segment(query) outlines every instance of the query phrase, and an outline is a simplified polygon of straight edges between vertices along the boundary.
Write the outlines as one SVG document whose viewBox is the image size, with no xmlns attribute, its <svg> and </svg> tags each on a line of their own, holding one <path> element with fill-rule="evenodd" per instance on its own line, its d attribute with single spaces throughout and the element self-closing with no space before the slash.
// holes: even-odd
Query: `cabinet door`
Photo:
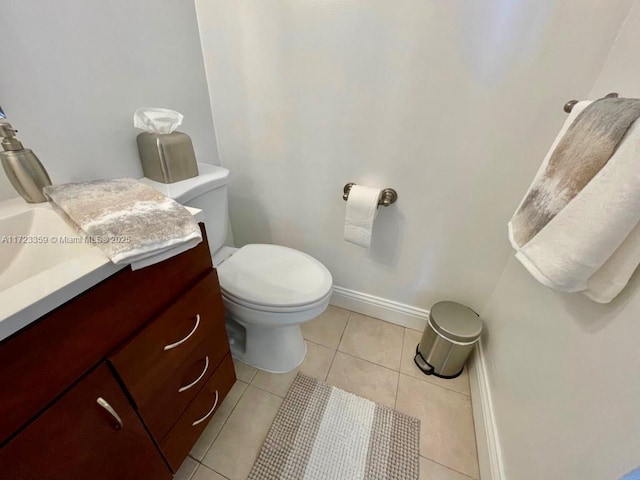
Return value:
<svg viewBox="0 0 640 480">
<path fill-rule="evenodd" d="M 85 480 L 172 479 L 169 471 L 152 441 L 105 363 L 103 363 L 58 400 L 15 438 L 0 450 L 0 477 L 15 480 Z"/>
</svg>

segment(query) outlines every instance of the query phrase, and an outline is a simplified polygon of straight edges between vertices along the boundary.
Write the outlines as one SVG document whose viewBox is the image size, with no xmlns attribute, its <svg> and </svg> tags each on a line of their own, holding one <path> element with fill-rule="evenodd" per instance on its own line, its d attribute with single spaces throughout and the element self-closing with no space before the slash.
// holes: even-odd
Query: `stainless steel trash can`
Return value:
<svg viewBox="0 0 640 480">
<path fill-rule="evenodd" d="M 437 376 L 443 378 L 455 378 L 461 374 L 467 359 L 480 337 L 483 325 L 477 313 L 470 308 L 455 302 L 444 301 L 437 303 L 431 308 L 427 325 L 420 342 L 416 348 L 415 363 L 425 374 Z"/>
</svg>

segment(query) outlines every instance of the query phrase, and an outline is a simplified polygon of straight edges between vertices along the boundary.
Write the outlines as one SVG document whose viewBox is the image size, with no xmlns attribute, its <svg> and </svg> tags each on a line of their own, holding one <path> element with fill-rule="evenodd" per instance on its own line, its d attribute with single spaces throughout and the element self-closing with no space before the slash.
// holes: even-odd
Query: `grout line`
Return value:
<svg viewBox="0 0 640 480">
<path fill-rule="evenodd" d="M 336 345 L 336 350 L 339 350 L 339 348 L 347 328 L 351 319 L 351 317 L 354 312 L 350 311 L 349 310 L 349 314 L 347 317 L 347 321 L 346 321 L 341 333 L 339 341 L 337 347 Z"/>
<path fill-rule="evenodd" d="M 223 475 L 219 472 L 203 464 L 201 464 L 203 467 L 219 475 L 224 478 L 224 479 L 229 480 L 228 477 L 227 477 Z"/>
<path fill-rule="evenodd" d="M 332 370 L 337 354 L 337 349 L 335 349 L 333 354 L 330 366 L 324 379 L 325 382 L 328 383 L 328 379 L 329 375 Z"/>
<path fill-rule="evenodd" d="M 395 369 L 378 364 L 374 362 L 364 359 L 352 354 L 345 352 L 340 351 L 338 352 L 358 360 L 363 361 L 372 365 L 391 371 L 395 373 L 402 373 L 398 370 L 395 370 Z"/>
<path fill-rule="evenodd" d="M 397 410 L 398 392 L 399 390 L 399 385 L 400 375 L 397 371 L 398 375 L 396 384 L 396 388 L 394 400 L 394 410 Z"/>
<path fill-rule="evenodd" d="M 280 395 L 265 389 L 257 385 L 251 384 L 251 386 L 262 391 L 272 395 L 278 398 L 283 399 L 284 399 L 286 395 L 285 393 L 285 396 L 280 396 Z"/>
<path fill-rule="evenodd" d="M 350 312 L 350 314 L 353 313 L 360 315 L 367 318 L 383 322 L 394 327 L 403 328 L 422 333 L 423 330 L 417 330 L 417 329 L 396 323 L 377 317 L 357 312 L 348 310 L 344 308 L 340 307 L 335 307 L 337 308 L 341 308 Z"/>
<path fill-rule="evenodd" d="M 442 463 L 428 457 L 421 455 L 419 455 L 419 457 L 423 458 L 454 472 L 459 474 L 471 480 L 479 480 L 472 477 L 451 467 Z"/>
<path fill-rule="evenodd" d="M 471 399 L 470 395 L 440 384 L 431 381 L 427 379 L 418 378 L 404 372 L 399 372 L 400 374 L 412 379 L 429 384 L 430 385 L 444 389 L 452 392 L 462 396 L 469 400 Z"/>
<path fill-rule="evenodd" d="M 346 325 L 337 348 L 337 351 L 347 354 L 355 358 L 361 359 L 378 366 L 399 372 L 401 371 L 402 359 L 403 355 L 404 335 L 404 330 L 407 328 L 378 319 L 374 317 L 370 317 L 350 311 L 349 321 L 351 317 L 351 313 L 355 313 L 372 319 L 381 321 L 398 328 L 403 329 L 402 335 L 401 341 L 402 339 L 399 358 L 400 361 L 397 369 L 392 368 L 370 360 L 362 358 L 350 353 L 339 349 L 340 345 L 348 324 Z"/>
<path fill-rule="evenodd" d="M 203 455 L 203 459 L 205 458 L 213 446 L 215 442 L 220 435 L 225 426 L 229 419 L 232 415 L 243 397 L 247 391 L 250 384 L 240 380 L 235 380 L 246 384 L 246 387 L 240 396 L 231 410 L 229 414 L 222 424 L 219 431 L 212 440 L 211 443 Z M 194 458 L 197 462 L 203 465 L 202 461 Z"/>
<path fill-rule="evenodd" d="M 402 373 L 399 368 L 397 369 L 392 368 L 375 362 L 367 359 L 362 358 L 354 354 L 347 352 L 338 350 L 338 352 L 349 356 L 356 359 L 361 360 L 373 365 L 390 370 L 397 373 Z"/>
<path fill-rule="evenodd" d="M 259 369 L 248 364 L 239 359 L 235 358 L 233 358 L 234 366 L 234 370 L 238 371 L 236 369 L 237 364 L 241 364 L 254 370 L 255 370 L 248 381 L 246 381 L 243 379 L 238 378 L 236 373 L 236 379 L 245 383 L 250 384 L 258 373 Z"/>
<path fill-rule="evenodd" d="M 347 328 L 350 320 L 353 313 L 358 313 L 348 310 L 349 314 L 347 318 L 347 321 L 341 335 L 340 340 L 338 343 L 338 347 L 336 347 L 336 355 L 338 351 L 339 352 L 357 359 L 362 360 L 373 365 L 374 365 L 391 370 L 395 372 L 400 373 L 400 367 L 396 370 L 365 359 L 363 359 L 350 353 L 339 350 L 339 347 L 341 343 Z M 401 353 L 400 360 L 402 360 L 402 348 Z M 403 341 L 404 339 L 404 332 L 403 334 Z M 375 318 L 374 316 L 369 318 Z M 399 328 L 405 328 L 404 326 Z M 361 313 L 357 315 L 362 315 Z M 333 361 L 332 364 L 333 367 Z"/>
<path fill-rule="evenodd" d="M 404 355 L 404 343 L 406 332 L 406 326 L 403 331 L 401 347 L 400 354 L 400 364 L 398 372 L 398 377 L 396 387 L 395 397 L 394 404 L 394 409 L 398 410 L 397 409 L 397 405 L 399 386 L 400 375 L 400 371 L 402 367 L 402 362 Z"/>
<path fill-rule="evenodd" d="M 332 347 L 307 339 L 308 338 L 304 338 L 304 341 L 310 343 L 315 344 L 313 345 L 318 346 L 332 350 L 336 350 L 337 349 Z"/>
<path fill-rule="evenodd" d="M 191 480 L 194 476 L 201 464 L 200 462 L 189 455 L 188 454 L 187 458 L 192 458 L 196 463 L 197 464 L 196 467 L 191 473 L 186 480 Z"/>
<path fill-rule="evenodd" d="M 476 459 L 478 463 L 478 472 L 480 472 L 479 459 L 478 438 L 478 434 L 476 430 L 476 422 L 473 405 L 473 400 L 470 394 L 469 396 L 471 407 L 471 413 L 473 433 L 474 442 L 476 455 Z M 469 373 L 467 370 L 467 374 Z M 469 380 L 470 382 L 470 378 L 469 376 Z M 471 387 L 470 390 L 471 392 Z"/>
</svg>

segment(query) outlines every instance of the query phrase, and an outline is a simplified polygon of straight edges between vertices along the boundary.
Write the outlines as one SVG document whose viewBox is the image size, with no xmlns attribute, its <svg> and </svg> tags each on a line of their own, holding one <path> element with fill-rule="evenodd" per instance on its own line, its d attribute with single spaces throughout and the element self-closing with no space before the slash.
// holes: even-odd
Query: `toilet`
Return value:
<svg viewBox="0 0 640 480">
<path fill-rule="evenodd" d="M 259 369 L 275 373 L 283 373 L 293 370 L 302 363 L 306 354 L 306 347 L 300 325 L 320 315 L 328 306 L 333 284 L 331 274 L 325 266 L 314 258 L 302 252 L 287 247 L 267 244 L 249 244 L 238 249 L 224 246 L 228 231 L 228 206 L 227 185 L 230 171 L 222 167 L 198 163 L 199 176 L 171 184 L 164 184 L 145 178 L 140 180 L 184 205 L 201 209 L 204 215 L 208 241 L 214 264 L 217 270 L 226 316 L 226 322 L 232 354 L 236 358 Z"/>
</svg>

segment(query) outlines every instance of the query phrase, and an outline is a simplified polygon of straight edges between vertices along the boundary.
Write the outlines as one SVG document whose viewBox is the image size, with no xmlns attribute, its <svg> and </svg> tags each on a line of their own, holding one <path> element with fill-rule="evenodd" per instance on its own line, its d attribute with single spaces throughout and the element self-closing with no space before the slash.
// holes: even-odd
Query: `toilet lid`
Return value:
<svg viewBox="0 0 640 480">
<path fill-rule="evenodd" d="M 257 305 L 272 306 L 292 306 L 312 303 L 326 296 L 332 287 L 332 276 L 324 265 L 312 257 L 299 251 L 285 247 L 265 244 L 251 244 L 243 247 L 217 267 L 220 286 L 223 291 L 235 297 Z"/>
</svg>

